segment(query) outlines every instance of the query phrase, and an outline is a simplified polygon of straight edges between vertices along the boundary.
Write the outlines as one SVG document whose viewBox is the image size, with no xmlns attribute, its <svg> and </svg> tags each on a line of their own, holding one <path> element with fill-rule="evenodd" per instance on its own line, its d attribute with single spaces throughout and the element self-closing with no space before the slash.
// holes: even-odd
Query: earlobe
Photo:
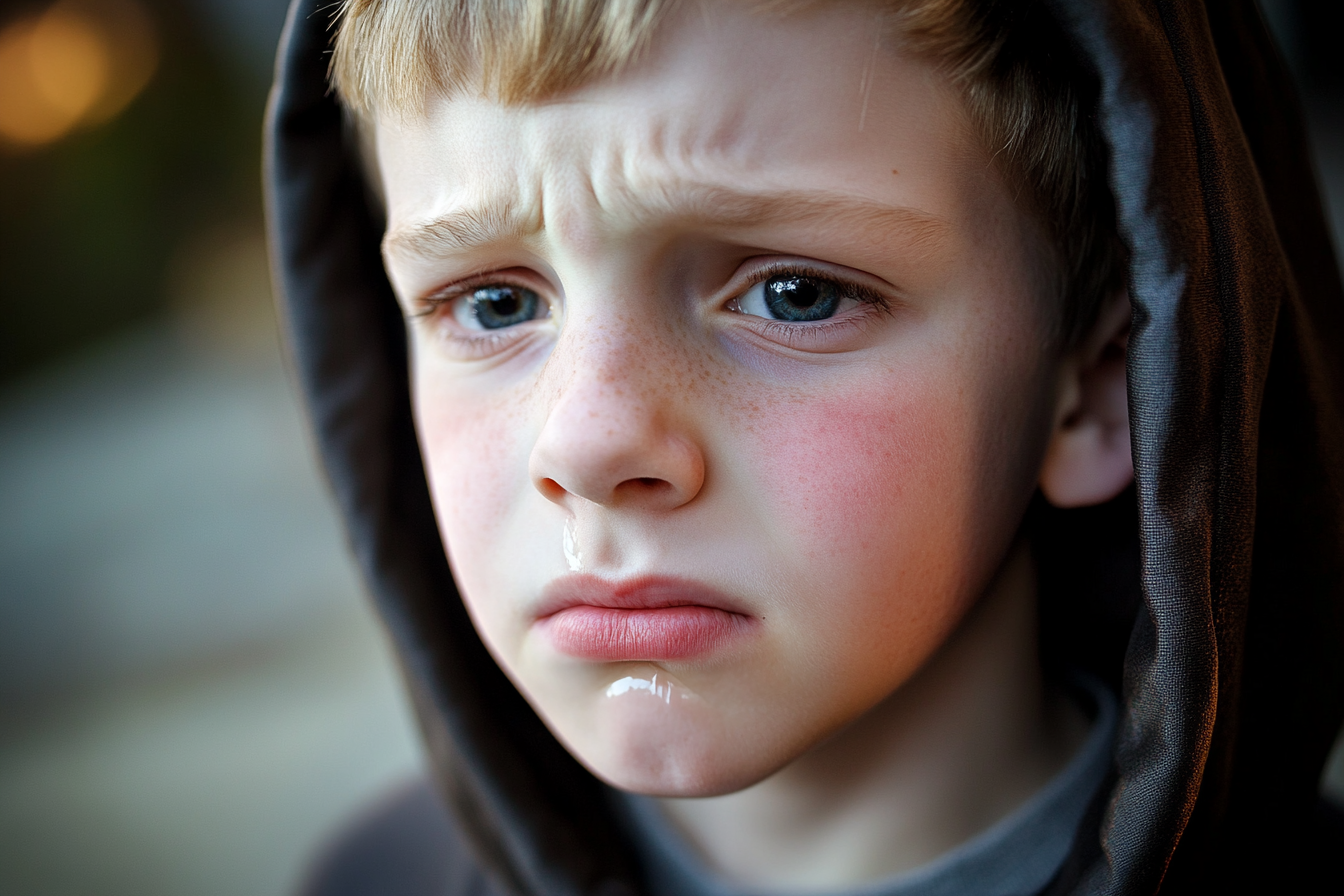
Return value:
<svg viewBox="0 0 1344 896">
<path fill-rule="evenodd" d="M 1131 308 L 1126 294 L 1121 294 L 1108 304 L 1090 338 L 1064 373 L 1070 380 L 1065 383 L 1055 425 L 1041 470 L 1039 486 L 1046 499 L 1056 507 L 1069 508 L 1101 504 L 1122 492 L 1133 480 L 1125 360 Z"/>
</svg>

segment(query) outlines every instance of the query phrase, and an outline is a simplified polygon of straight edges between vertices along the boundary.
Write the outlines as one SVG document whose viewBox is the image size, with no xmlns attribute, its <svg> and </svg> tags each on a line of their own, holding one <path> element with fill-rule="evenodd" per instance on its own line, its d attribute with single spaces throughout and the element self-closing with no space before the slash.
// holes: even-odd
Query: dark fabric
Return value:
<svg viewBox="0 0 1344 896">
<path fill-rule="evenodd" d="M 1123 702 L 1116 779 L 1095 827 L 1082 829 L 1070 872 L 1050 892 L 1136 894 L 1212 892 L 1233 886 L 1312 891 L 1322 849 L 1344 846 L 1318 810 L 1317 778 L 1344 711 L 1344 431 L 1344 301 L 1292 90 L 1251 0 L 1046 0 L 1101 81 L 1099 120 L 1107 141 L 1120 232 L 1131 253 L 1133 324 L 1127 361 L 1136 487 L 1106 508 L 1064 513 L 1039 509 L 1046 658 L 1076 662 L 1121 685 Z M 266 183 L 273 260 L 294 364 L 355 552 L 395 641 L 441 790 L 477 862 L 503 892 L 534 894 L 638 893 L 640 875 L 601 785 L 562 749 L 490 660 L 457 597 L 432 515 L 410 414 L 404 329 L 378 258 L 379 217 L 362 184 L 339 109 L 325 86 L 329 7 L 317 0 L 295 0 L 285 32 L 267 124 Z"/>
<path fill-rule="evenodd" d="M 1079 826 L 1071 852 L 1054 878 L 1039 896 L 1065 896 L 1076 892 L 1083 878 L 1094 864 L 1104 859 L 1097 834 L 1114 781 L 1113 775 L 1098 792 Z"/>
<path fill-rule="evenodd" d="M 335 838 L 315 863 L 313 872 L 300 889 L 301 896 L 500 896 L 500 892 L 487 881 L 453 820 L 428 782 L 418 781 L 395 792 L 361 816 Z"/>
</svg>

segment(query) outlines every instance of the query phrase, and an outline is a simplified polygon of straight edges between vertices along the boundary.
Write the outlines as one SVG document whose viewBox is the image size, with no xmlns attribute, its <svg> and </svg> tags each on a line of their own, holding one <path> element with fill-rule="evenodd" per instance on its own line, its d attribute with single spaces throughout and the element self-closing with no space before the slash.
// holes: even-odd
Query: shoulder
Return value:
<svg viewBox="0 0 1344 896">
<path fill-rule="evenodd" d="M 302 896 L 497 896 L 498 892 L 485 877 L 451 816 L 427 781 L 420 780 L 390 793 L 365 810 L 336 835 L 319 854 L 298 892 Z"/>
</svg>

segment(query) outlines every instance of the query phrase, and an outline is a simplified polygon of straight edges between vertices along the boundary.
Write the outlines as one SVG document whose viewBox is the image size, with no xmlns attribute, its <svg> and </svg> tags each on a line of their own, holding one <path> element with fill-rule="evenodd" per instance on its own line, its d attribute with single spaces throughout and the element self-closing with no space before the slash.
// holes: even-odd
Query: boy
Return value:
<svg viewBox="0 0 1344 896">
<path fill-rule="evenodd" d="M 334 83 L 358 119 L 364 159 L 386 217 L 381 258 L 406 324 L 415 428 L 438 526 L 423 519 L 425 487 L 410 476 L 388 489 L 387 414 L 369 380 L 396 370 L 397 335 L 362 334 L 363 352 L 325 351 L 324 373 L 367 392 L 336 420 L 322 404 L 348 392 L 325 384 L 314 391 L 357 540 L 391 614 L 440 777 L 492 885 L 521 892 L 716 892 L 1033 893 L 1092 884 L 1135 893 L 1159 882 L 1195 792 L 1168 771 L 1148 797 L 1179 817 L 1102 856 L 1097 833 L 1111 756 L 1114 697 L 1086 676 L 1068 688 L 1044 675 L 1037 643 L 1037 581 L 1027 509 L 1037 491 L 1057 509 L 1107 504 L 1133 480 L 1125 363 L 1130 317 L 1098 115 L 1097 52 L 1044 5 L 964 2 L 450 4 L 349 2 L 335 42 Z M 1146 748 L 1142 693 L 1131 697 L 1109 823 L 1126 805 L 1126 773 L 1153 774 L 1125 752 Z M 1170 733 L 1173 758 L 1198 778 L 1208 747 L 1208 713 L 1192 711 Z M 297 338 L 321 345 L 351 344 L 353 318 L 296 314 Z M 327 295 L 352 291 L 311 262 L 332 246 L 285 251 L 291 284 L 317 269 Z M 439 865 L 467 886 L 487 884 L 463 854 Z M 427 545 L 393 536 L 438 531 L 453 580 Z M 480 654 L 481 642 L 531 710 L 522 707 Z M 1137 270 L 1161 247 L 1131 242 Z M 454 580 L 480 641 L 474 641 L 453 597 Z M 376 236 L 342 235 L 367 253 Z M 457 850 L 451 828 L 434 854 Z M 1207 679 L 1184 692 L 1208 700 Z"/>
</svg>

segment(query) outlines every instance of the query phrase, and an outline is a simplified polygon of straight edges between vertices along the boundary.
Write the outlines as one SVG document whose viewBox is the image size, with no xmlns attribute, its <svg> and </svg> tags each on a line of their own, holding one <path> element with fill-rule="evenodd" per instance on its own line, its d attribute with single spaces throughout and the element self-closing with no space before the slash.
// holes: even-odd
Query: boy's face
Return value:
<svg viewBox="0 0 1344 896">
<path fill-rule="evenodd" d="M 1046 253 L 1038 229 L 995 173 L 954 91 L 929 67 L 878 43 L 872 13 L 857 5 L 775 19 L 732 3 L 691 4 L 662 28 L 649 56 L 628 73 L 540 104 L 509 108 L 471 95 L 433 102 L 424 118 L 381 120 L 376 141 L 389 209 L 388 271 L 413 325 L 415 412 L 441 529 L 465 601 L 490 651 L 555 733 L 595 773 L 627 790 L 681 796 L 729 792 L 756 782 L 886 698 L 932 656 L 995 575 L 1033 491 L 1055 412 L 1056 359 L 1045 347 L 1052 311 L 1044 296 Z"/>
</svg>

